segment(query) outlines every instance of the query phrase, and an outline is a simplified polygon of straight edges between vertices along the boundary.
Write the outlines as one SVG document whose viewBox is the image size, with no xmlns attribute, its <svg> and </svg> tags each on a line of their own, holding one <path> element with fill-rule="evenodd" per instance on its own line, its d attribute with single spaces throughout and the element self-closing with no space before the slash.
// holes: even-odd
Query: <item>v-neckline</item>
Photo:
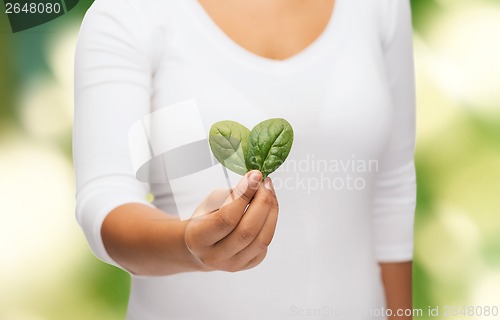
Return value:
<svg viewBox="0 0 500 320">
<path fill-rule="evenodd" d="M 304 48 L 291 56 L 284 59 L 276 59 L 265 57 L 243 47 L 226 34 L 212 18 L 198 0 L 180 0 L 180 2 L 187 5 L 195 15 L 195 19 L 200 28 L 211 38 L 215 46 L 225 51 L 234 58 L 248 66 L 252 66 L 261 67 L 268 71 L 280 71 L 290 70 L 314 60 L 335 37 L 333 34 L 338 27 L 339 13 L 343 0 L 335 0 L 328 22 L 317 38 Z"/>
</svg>

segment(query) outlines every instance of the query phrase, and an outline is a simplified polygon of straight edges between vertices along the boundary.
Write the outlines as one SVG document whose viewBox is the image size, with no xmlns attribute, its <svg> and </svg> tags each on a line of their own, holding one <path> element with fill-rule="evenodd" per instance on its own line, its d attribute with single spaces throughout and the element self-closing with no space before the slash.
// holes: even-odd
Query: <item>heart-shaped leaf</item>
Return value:
<svg viewBox="0 0 500 320">
<path fill-rule="evenodd" d="M 230 170 L 238 174 L 243 175 L 248 171 L 245 164 L 245 156 L 247 152 L 248 145 L 247 144 L 250 131 L 249 129 L 237 122 L 231 121 L 221 121 L 212 125 L 209 135 L 209 143 L 212 151 L 215 157 L 219 162 Z"/>
<path fill-rule="evenodd" d="M 290 152 L 294 137 L 293 130 L 289 122 L 280 118 L 275 118 L 264 121 L 255 126 L 251 131 L 239 123 L 232 121 L 220 121 L 211 126 L 209 137 L 209 143 L 214 155 L 221 164 L 230 170 L 243 176 L 248 171 L 256 169 L 262 171 L 263 179 L 276 170 L 286 159 Z"/>
<path fill-rule="evenodd" d="M 250 133 L 248 140 L 248 153 L 246 153 L 245 161 L 247 170 L 257 169 L 261 171 L 264 178 L 281 166 L 289 155 L 292 146 L 294 135 L 293 130 L 289 122 L 283 119 L 277 118 L 264 121 L 255 126 Z"/>
</svg>

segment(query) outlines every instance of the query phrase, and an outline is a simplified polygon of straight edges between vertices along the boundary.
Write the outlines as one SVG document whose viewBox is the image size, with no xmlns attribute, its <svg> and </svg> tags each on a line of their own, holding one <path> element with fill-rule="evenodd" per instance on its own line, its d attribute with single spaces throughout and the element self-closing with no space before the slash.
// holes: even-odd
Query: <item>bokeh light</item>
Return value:
<svg viewBox="0 0 500 320">
<path fill-rule="evenodd" d="M 63 275 L 81 259 L 79 252 L 84 249 L 71 215 L 74 207 L 74 187 L 72 169 L 66 158 L 55 150 L 32 142 L 21 137 L 10 137 L 9 141 L 1 141 L 0 146 L 0 198 L 0 218 L 2 222 L 0 226 L 0 284 L 10 290 L 0 290 L 0 305 L 8 306 L 9 309 L 25 312 L 25 304 L 42 299 L 49 289 L 65 286 Z"/>
<path fill-rule="evenodd" d="M 498 103 L 500 99 L 500 82 L 498 76 L 500 72 L 500 41 L 496 40 L 500 31 L 500 6 L 492 2 L 478 1 L 472 5 L 471 2 L 458 4 L 450 1 L 445 3 L 446 7 L 446 14 L 432 24 L 433 32 L 429 34 L 426 40 L 432 48 L 437 61 L 436 67 L 437 73 L 436 75 L 443 89 L 447 90 L 449 94 L 461 98 L 463 104 L 469 107 L 485 109 L 493 109 L 498 113 Z"/>
</svg>

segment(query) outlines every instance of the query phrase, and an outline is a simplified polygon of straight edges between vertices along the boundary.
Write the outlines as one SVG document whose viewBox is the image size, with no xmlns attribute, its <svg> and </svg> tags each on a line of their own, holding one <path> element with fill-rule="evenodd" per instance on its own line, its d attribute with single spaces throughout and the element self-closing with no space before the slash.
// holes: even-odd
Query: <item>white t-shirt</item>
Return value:
<svg viewBox="0 0 500 320">
<path fill-rule="evenodd" d="M 80 32 L 76 54 L 75 87 L 74 159 L 77 181 L 77 218 L 95 255 L 106 262 L 117 265 L 105 251 L 100 234 L 101 222 L 113 208 L 126 203 L 146 203 L 148 191 L 156 195 L 154 205 L 172 214 L 189 215 L 181 210 L 197 204 L 199 196 L 182 187 L 196 182 L 197 191 L 214 187 L 199 171 L 179 178 L 185 182 L 167 178 L 163 183 L 149 183 L 137 179 L 137 164 L 149 160 L 135 153 L 141 150 L 157 154 L 154 145 L 131 143 L 131 129 L 156 111 L 193 107 L 196 111 L 196 127 L 207 135 L 212 123 L 227 119 L 237 121 L 251 128 L 262 120 L 278 117 L 287 119 L 294 127 L 295 139 L 288 161 L 272 175 L 280 205 L 280 215 L 276 233 L 265 260 L 256 268 L 242 272 L 186 273 L 162 277 L 133 276 L 127 320 L 320 319 L 380 319 L 374 315 L 385 304 L 378 263 L 412 260 L 415 195 L 415 176 L 413 158 L 415 138 L 415 101 L 410 8 L 408 0 L 337 0 L 333 16 L 321 36 L 302 52 L 282 62 L 260 57 L 238 46 L 219 29 L 196 0 L 97 0 L 86 14 Z M 165 139 L 178 136 L 189 121 L 176 120 L 174 111 L 154 122 Z M 219 164 L 205 170 L 220 170 Z"/>
</svg>

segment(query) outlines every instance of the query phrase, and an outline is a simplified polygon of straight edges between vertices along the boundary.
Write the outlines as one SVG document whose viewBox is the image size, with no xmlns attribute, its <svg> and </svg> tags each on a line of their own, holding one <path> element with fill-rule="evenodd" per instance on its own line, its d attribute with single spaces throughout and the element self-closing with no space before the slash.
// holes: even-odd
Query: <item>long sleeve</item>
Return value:
<svg viewBox="0 0 500 320">
<path fill-rule="evenodd" d="M 116 207 L 128 203 L 148 203 L 145 198 L 149 188 L 135 178 L 129 153 L 128 130 L 133 123 L 142 116 L 150 112 L 150 83 L 151 75 L 144 28 L 129 0 L 97 0 L 88 11 L 82 24 L 77 44 L 75 62 L 75 116 L 73 136 L 73 153 L 77 187 L 76 200 L 76 217 L 85 234 L 93 253 L 101 260 L 119 266 L 107 254 L 101 238 L 101 225 L 107 214 Z"/>
<path fill-rule="evenodd" d="M 373 224 L 374 228 L 374 246 L 376 258 L 380 262 L 394 262 L 411 260 L 413 255 L 413 226 L 416 197 L 416 185 L 414 159 L 415 135 L 415 94 L 411 15 L 409 0 L 389 0 L 386 12 L 384 35 L 385 58 L 394 112 L 391 137 L 380 163 L 374 198 Z"/>
</svg>

